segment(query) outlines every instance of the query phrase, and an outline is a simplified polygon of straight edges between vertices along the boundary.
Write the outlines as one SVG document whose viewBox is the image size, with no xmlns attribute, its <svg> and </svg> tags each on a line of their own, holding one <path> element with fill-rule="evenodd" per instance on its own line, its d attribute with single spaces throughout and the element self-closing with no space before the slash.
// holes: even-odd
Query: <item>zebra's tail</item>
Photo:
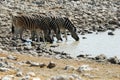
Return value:
<svg viewBox="0 0 120 80">
<path fill-rule="evenodd" d="M 15 32 L 13 24 L 12 25 L 12 33 L 14 33 Z"/>
</svg>

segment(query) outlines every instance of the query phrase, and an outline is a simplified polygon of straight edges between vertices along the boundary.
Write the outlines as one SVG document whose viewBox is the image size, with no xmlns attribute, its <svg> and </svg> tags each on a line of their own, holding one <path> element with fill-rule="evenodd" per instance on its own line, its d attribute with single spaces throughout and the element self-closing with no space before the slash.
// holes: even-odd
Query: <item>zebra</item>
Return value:
<svg viewBox="0 0 120 80">
<path fill-rule="evenodd" d="M 13 38 L 15 38 L 15 40 L 18 36 L 19 33 L 20 35 L 20 39 L 22 39 L 23 41 L 22 35 L 24 30 L 28 29 L 32 32 L 36 32 L 37 38 L 39 43 L 40 41 L 39 37 L 40 35 L 40 31 L 42 34 L 42 36 L 44 40 L 45 41 L 44 37 L 45 39 L 45 36 L 50 43 L 53 43 L 53 41 L 51 37 L 51 33 L 50 28 L 46 25 L 45 21 L 37 18 L 30 15 L 29 16 L 25 15 L 19 15 L 17 16 L 13 16 L 12 19 L 12 28 Z"/>
<path fill-rule="evenodd" d="M 52 31 L 54 31 L 56 37 L 58 41 L 61 40 L 59 41 L 63 41 L 61 37 L 61 34 L 60 29 L 57 23 L 56 22 L 55 17 L 51 16 L 49 16 L 53 19 L 50 21 L 50 27 Z"/>
<path fill-rule="evenodd" d="M 52 16 L 43 15 L 39 15 L 33 14 L 33 16 L 39 19 L 40 19 L 45 22 L 46 25 L 49 26 L 50 29 L 52 33 L 54 32 L 56 36 L 57 40 L 61 40 L 62 41 L 60 30 L 56 23 L 55 22 L 55 18 Z M 33 41 L 35 39 L 34 35 L 35 37 L 35 32 L 32 32 L 31 36 L 32 34 L 33 36 Z M 53 35 L 52 38 L 53 40 Z"/>
<path fill-rule="evenodd" d="M 79 41 L 79 38 L 76 32 L 76 28 L 73 24 L 69 19 L 70 18 L 64 17 L 57 16 L 56 18 L 55 16 L 55 21 L 58 26 L 60 30 L 60 32 L 64 32 L 64 36 L 65 36 L 67 42 L 67 34 L 66 30 L 68 30 L 71 34 L 72 37 L 77 41 Z"/>
</svg>

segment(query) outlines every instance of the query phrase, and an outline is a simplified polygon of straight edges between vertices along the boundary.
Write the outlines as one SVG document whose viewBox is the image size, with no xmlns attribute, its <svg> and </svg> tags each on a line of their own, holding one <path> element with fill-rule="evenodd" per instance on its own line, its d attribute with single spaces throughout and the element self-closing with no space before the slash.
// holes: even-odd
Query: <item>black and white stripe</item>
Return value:
<svg viewBox="0 0 120 80">
<path fill-rule="evenodd" d="M 44 21 L 44 25 L 45 23 L 48 27 L 48 29 L 49 27 L 52 33 L 52 35 L 54 35 L 54 33 L 57 39 L 62 41 L 60 30 L 58 26 L 58 24 L 56 24 L 55 19 L 55 17 L 53 16 L 44 16 L 38 15 L 34 15 L 35 17 L 40 19 L 40 20 Z M 53 37 L 52 38 L 53 40 Z M 33 37 L 33 39 L 34 39 L 34 38 Z"/>
<path fill-rule="evenodd" d="M 51 35 L 51 32 L 49 27 L 46 23 L 44 19 L 37 18 L 33 16 L 19 15 L 17 16 L 13 16 L 12 23 L 12 28 L 13 32 L 12 30 L 14 37 L 18 38 L 17 37 L 19 33 L 20 34 L 20 38 L 22 39 L 22 35 L 24 30 L 28 29 L 32 32 L 35 32 L 37 36 L 38 41 L 41 41 L 39 40 L 40 34 L 41 31 L 43 38 L 47 38 L 47 41 L 48 39 L 51 44 L 53 41 L 50 35 Z"/>
<path fill-rule="evenodd" d="M 79 38 L 76 32 L 76 28 L 72 23 L 67 17 L 63 17 L 57 16 L 59 17 L 55 17 L 55 21 L 60 30 L 61 34 L 63 32 L 66 39 L 67 41 L 67 30 L 70 32 L 72 37 L 77 41 L 79 40 Z"/>
</svg>

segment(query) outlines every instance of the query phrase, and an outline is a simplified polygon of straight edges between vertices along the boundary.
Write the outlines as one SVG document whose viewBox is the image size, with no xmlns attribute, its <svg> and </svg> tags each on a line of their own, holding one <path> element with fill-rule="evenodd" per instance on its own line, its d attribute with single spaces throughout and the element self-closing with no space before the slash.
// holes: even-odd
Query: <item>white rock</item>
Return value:
<svg viewBox="0 0 120 80">
<path fill-rule="evenodd" d="M 7 58 L 13 60 L 17 60 L 17 57 L 10 55 L 8 56 L 7 57 Z"/>
<path fill-rule="evenodd" d="M 29 72 L 28 71 L 27 76 L 35 77 L 37 75 L 33 72 Z"/>
<path fill-rule="evenodd" d="M 67 80 L 67 78 L 63 76 L 56 76 L 54 77 L 53 77 L 49 80 Z"/>
<path fill-rule="evenodd" d="M 34 66 L 39 67 L 40 65 L 40 64 L 36 62 L 32 62 L 31 61 L 30 66 Z"/>
<path fill-rule="evenodd" d="M 0 61 L 2 61 L 6 59 L 6 57 L 0 57 Z"/>
<path fill-rule="evenodd" d="M 12 75 L 8 75 L 4 76 L 1 80 L 14 80 L 14 76 Z"/>
<path fill-rule="evenodd" d="M 31 80 L 42 80 L 40 78 L 36 77 L 35 77 Z"/>
<path fill-rule="evenodd" d="M 81 77 L 75 74 L 73 74 L 69 76 L 69 80 L 82 80 Z"/>
<path fill-rule="evenodd" d="M 0 71 L 3 72 L 9 71 L 9 69 L 7 68 L 2 68 L 1 66 Z"/>
<path fill-rule="evenodd" d="M 74 74 L 70 75 L 65 75 L 55 76 L 50 79 L 51 80 L 82 80 L 78 75 Z"/>
<path fill-rule="evenodd" d="M 89 71 L 93 69 L 88 66 L 90 65 L 84 65 L 80 66 L 77 70 L 78 72 L 85 71 Z"/>
<path fill-rule="evenodd" d="M 64 69 L 65 70 L 71 70 L 71 71 L 75 70 L 75 67 L 67 65 Z"/>
</svg>

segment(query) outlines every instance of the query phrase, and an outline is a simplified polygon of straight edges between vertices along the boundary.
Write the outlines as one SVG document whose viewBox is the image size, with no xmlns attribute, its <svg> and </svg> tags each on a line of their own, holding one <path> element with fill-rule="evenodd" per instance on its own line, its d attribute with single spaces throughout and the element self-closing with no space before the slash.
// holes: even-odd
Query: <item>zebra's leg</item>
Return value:
<svg viewBox="0 0 120 80">
<path fill-rule="evenodd" d="M 37 42 L 40 42 L 40 35 L 39 30 L 36 30 Z"/>
<path fill-rule="evenodd" d="M 54 32 L 55 31 L 51 30 L 51 37 L 54 42 Z"/>
<path fill-rule="evenodd" d="M 15 40 L 18 39 L 19 34 L 18 36 L 19 33 L 20 35 L 20 29 L 21 28 L 17 27 L 12 26 L 12 30 L 13 38 L 11 39 Z"/>
<path fill-rule="evenodd" d="M 45 44 L 45 32 L 43 30 L 41 34 L 42 36 L 43 41 Z"/>
<path fill-rule="evenodd" d="M 23 33 L 24 29 L 22 28 L 20 28 L 19 31 L 20 35 L 20 39 L 25 42 L 26 40 L 22 38 Z"/>
<path fill-rule="evenodd" d="M 15 28 L 12 24 L 12 40 L 16 40 L 17 33 Z"/>
<path fill-rule="evenodd" d="M 35 31 L 31 31 L 31 35 L 32 41 L 35 41 L 35 36 L 37 35 Z"/>
<path fill-rule="evenodd" d="M 67 38 L 67 32 L 68 31 L 64 30 L 64 36 L 67 42 L 68 39 Z"/>
</svg>

